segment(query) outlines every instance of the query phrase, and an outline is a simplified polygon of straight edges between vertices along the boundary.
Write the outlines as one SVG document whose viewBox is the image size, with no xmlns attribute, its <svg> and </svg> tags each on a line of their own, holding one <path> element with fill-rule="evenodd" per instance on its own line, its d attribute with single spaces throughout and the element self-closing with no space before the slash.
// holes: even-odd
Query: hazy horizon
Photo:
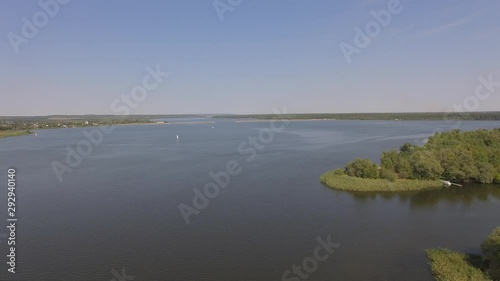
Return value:
<svg viewBox="0 0 500 281">
<path fill-rule="evenodd" d="M 286 112 L 285 114 L 299 115 L 306 114 L 386 114 L 400 114 L 414 113 L 418 114 L 433 113 L 441 113 L 445 114 L 454 112 L 434 111 L 413 111 L 403 112 L 401 111 L 397 112 L 392 112 Z M 126 115 L 131 117 L 136 116 L 147 116 L 149 115 L 154 116 L 158 115 L 167 116 L 167 115 L 174 116 L 203 116 L 230 115 L 271 115 L 274 113 L 264 112 L 257 113 L 250 113 L 246 114 L 232 113 L 182 113 L 178 114 L 164 113 L 150 113 L 132 114 Z M 85 113 L 81 114 L 55 114 L 33 115 L 0 115 L 0 117 L 35 117 L 58 116 L 93 116 L 91 115 L 101 116 L 106 115 L 119 117 L 124 115 L 116 114 L 111 114 L 89 113 Z M 482 111 L 478 110 L 479 111 L 472 111 L 464 113 L 465 114 L 477 112 L 500 112 L 500 110 L 486 110 Z"/>
</svg>

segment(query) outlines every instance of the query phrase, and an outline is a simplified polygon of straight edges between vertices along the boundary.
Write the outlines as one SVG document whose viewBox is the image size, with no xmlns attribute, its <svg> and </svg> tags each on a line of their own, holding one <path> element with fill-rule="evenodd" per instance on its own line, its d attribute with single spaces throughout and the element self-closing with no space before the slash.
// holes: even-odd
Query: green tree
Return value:
<svg viewBox="0 0 500 281">
<path fill-rule="evenodd" d="M 392 170 L 391 169 L 381 168 L 379 171 L 379 177 L 383 179 L 384 179 L 395 182 L 397 178 L 398 177 L 396 173 Z"/>
<path fill-rule="evenodd" d="M 441 165 L 430 152 L 424 151 L 417 151 L 412 155 L 410 159 L 410 163 L 412 168 L 412 174 L 414 178 L 419 179 L 429 179 L 434 180 L 440 177 L 444 170 Z"/>
<path fill-rule="evenodd" d="M 494 182 L 498 184 L 500 184 L 500 173 L 496 175 Z"/>
<path fill-rule="evenodd" d="M 410 143 L 404 143 L 400 148 L 400 152 L 403 154 L 409 155 L 412 154 L 417 147 L 417 146 Z"/>
<path fill-rule="evenodd" d="M 478 162 L 477 166 L 479 173 L 477 176 L 476 180 L 480 182 L 481 183 L 492 183 L 495 179 L 496 173 L 496 169 L 490 164 L 486 162 Z"/>
<path fill-rule="evenodd" d="M 363 178 L 369 178 L 374 179 L 378 178 L 378 166 L 370 160 L 368 159 L 364 159 L 356 158 L 355 160 L 346 165 L 345 170 L 348 175 L 351 176 Z"/>
<path fill-rule="evenodd" d="M 345 171 L 339 168 L 337 168 L 333 170 L 333 173 L 336 175 L 345 175 Z"/>
<path fill-rule="evenodd" d="M 486 263 L 487 267 L 486 271 L 490 276 L 494 280 L 500 280 L 500 227 L 497 227 L 488 237 L 483 243 L 481 247 Z"/>
<path fill-rule="evenodd" d="M 382 153 L 381 160 L 381 166 L 386 169 L 389 170 L 395 171 L 398 162 L 399 156 L 399 152 L 396 150 L 390 150 L 392 151 L 384 152 Z"/>
<path fill-rule="evenodd" d="M 410 162 L 409 157 L 400 155 L 399 159 L 398 160 L 396 168 L 396 172 L 398 173 L 400 178 L 408 179 L 413 177 L 412 174 L 412 170 Z"/>
</svg>

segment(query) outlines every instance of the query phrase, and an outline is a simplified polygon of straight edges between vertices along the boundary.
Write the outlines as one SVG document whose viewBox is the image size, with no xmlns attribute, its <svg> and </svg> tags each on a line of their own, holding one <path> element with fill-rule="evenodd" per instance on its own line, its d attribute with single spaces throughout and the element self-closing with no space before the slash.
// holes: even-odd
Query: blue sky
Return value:
<svg viewBox="0 0 500 281">
<path fill-rule="evenodd" d="M 454 0 L 431 1 L 401 0 L 402 13 L 392 15 L 391 22 L 358 54 L 353 55 L 351 63 L 347 62 L 339 46 L 342 41 L 354 45 L 355 26 L 363 29 L 373 18 L 369 11 L 386 9 L 390 0 L 305 1 L 301 0 L 244 0 L 220 20 L 211 0 L 118 1 L 74 0 L 60 7 L 59 12 L 26 43 L 18 46 L 19 52 L 15 53 L 7 35 L 11 32 L 20 35 L 24 16 L 30 20 L 41 8 L 38 1 L 6 1 L 0 1 L 0 57 L 0 115 L 97 114 L 111 114 L 112 101 L 139 85 L 147 73 L 144 67 L 159 65 L 162 70 L 170 72 L 170 76 L 130 113 L 135 114 L 232 113 L 272 113 L 272 109 L 287 107 L 288 112 L 379 112 L 446 111 L 473 94 L 479 77 L 493 75 L 494 81 L 500 81 L 500 2 L 493 0 L 476 1 Z M 477 110 L 500 110 L 500 88 L 487 100 L 481 102 Z"/>
</svg>

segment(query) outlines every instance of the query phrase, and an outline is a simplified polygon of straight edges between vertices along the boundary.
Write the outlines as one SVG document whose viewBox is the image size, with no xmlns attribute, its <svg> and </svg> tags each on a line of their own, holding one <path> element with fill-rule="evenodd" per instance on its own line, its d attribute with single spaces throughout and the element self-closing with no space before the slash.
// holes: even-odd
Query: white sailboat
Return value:
<svg viewBox="0 0 500 281">
<path fill-rule="evenodd" d="M 179 141 L 179 137 L 178 133 L 176 137 L 177 141 Z"/>
</svg>

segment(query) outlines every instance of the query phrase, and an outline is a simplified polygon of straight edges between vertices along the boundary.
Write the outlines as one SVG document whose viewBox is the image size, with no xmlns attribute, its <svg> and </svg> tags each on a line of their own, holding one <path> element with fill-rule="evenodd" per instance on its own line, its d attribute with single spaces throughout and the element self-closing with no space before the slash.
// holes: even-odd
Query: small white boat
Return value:
<svg viewBox="0 0 500 281">
<path fill-rule="evenodd" d="M 179 141 L 179 137 L 178 133 L 176 137 L 177 141 Z"/>
<path fill-rule="evenodd" d="M 39 135 L 35 132 L 34 135 L 37 136 Z"/>
<path fill-rule="evenodd" d="M 446 181 L 442 180 L 443 183 L 445 187 L 451 187 L 449 186 L 453 185 L 457 186 L 462 187 L 462 185 L 450 182 L 451 181 Z"/>
</svg>

